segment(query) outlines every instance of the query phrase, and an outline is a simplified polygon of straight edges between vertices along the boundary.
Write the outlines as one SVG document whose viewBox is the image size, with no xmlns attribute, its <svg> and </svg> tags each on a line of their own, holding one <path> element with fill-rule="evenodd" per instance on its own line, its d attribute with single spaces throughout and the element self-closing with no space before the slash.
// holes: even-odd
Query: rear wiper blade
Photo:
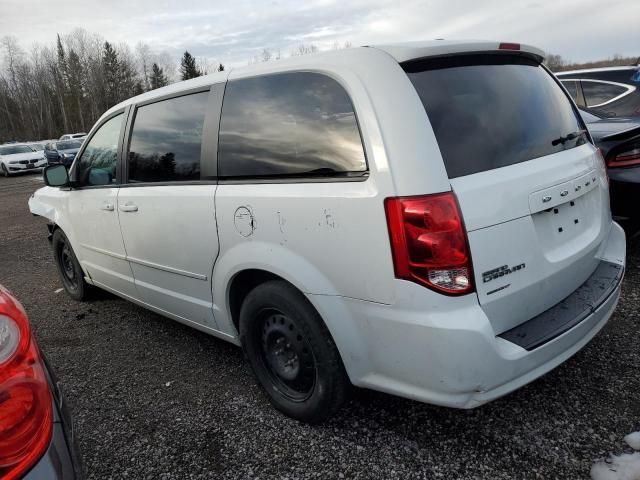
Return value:
<svg viewBox="0 0 640 480">
<path fill-rule="evenodd" d="M 573 140 L 586 134 L 588 130 L 582 129 L 577 131 L 570 133 L 565 136 L 560 136 L 559 138 L 555 139 L 551 142 L 553 146 L 557 146 L 559 144 L 563 144 L 569 141 Z"/>
</svg>

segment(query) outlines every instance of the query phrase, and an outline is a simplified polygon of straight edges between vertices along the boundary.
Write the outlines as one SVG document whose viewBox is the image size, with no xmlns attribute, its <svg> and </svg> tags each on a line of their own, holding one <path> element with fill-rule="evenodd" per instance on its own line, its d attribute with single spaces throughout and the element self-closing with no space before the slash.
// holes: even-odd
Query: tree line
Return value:
<svg viewBox="0 0 640 480">
<path fill-rule="evenodd" d="M 557 54 L 547 54 L 545 58 L 545 63 L 551 71 L 556 72 L 594 68 L 624 66 L 631 66 L 640 65 L 640 57 L 636 56 L 626 57 L 616 54 L 606 59 L 580 63 L 569 61 Z"/>
<path fill-rule="evenodd" d="M 6 36 L 0 39 L 0 56 L 2 63 L 0 70 L 0 143 L 11 140 L 33 140 L 57 138 L 64 133 L 87 132 L 104 111 L 126 99 L 144 92 L 165 86 L 173 82 L 197 77 L 215 70 L 224 70 L 222 63 L 212 66 L 205 60 L 198 60 L 185 50 L 178 69 L 174 60 L 167 52 L 153 53 L 149 45 L 139 42 L 133 50 L 125 43 L 114 45 L 98 35 L 79 29 L 67 35 L 58 35 L 54 44 L 49 46 L 35 45 L 28 54 L 20 46 L 15 37 Z"/>
</svg>

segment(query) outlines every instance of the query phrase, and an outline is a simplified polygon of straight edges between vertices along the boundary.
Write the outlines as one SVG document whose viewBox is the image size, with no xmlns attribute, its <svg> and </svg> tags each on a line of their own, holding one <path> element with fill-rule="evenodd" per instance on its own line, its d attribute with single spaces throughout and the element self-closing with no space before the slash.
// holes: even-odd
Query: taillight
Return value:
<svg viewBox="0 0 640 480">
<path fill-rule="evenodd" d="M 607 181 L 607 186 L 609 186 L 610 182 L 610 181 L 607 169 L 607 165 L 602 151 L 601 148 L 597 148 L 597 152 L 596 153 L 600 162 L 600 167 L 604 176 L 606 177 Z"/>
<path fill-rule="evenodd" d="M 626 150 L 618 152 L 609 156 L 607 160 L 607 166 L 610 168 L 622 167 L 626 167 L 640 165 L 640 145 L 634 145 Z"/>
<path fill-rule="evenodd" d="M 42 456 L 47 449 L 51 438 L 53 422 L 52 398 L 41 355 L 33 338 L 26 314 L 21 305 L 12 297 L 8 291 L 0 287 L 0 477 L 4 480 L 21 478 Z"/>
<path fill-rule="evenodd" d="M 410 280 L 445 294 L 460 295 L 474 291 L 471 260 L 466 233 L 457 200 L 452 192 L 422 196 L 389 198 L 385 200 L 385 208 L 391 243 L 396 278 Z"/>
</svg>

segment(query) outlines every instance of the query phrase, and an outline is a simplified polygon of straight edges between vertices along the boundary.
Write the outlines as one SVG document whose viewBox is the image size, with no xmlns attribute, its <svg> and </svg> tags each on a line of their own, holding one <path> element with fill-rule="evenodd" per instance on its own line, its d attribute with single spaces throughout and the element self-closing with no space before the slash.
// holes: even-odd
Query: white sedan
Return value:
<svg viewBox="0 0 640 480">
<path fill-rule="evenodd" d="M 47 165 L 43 152 L 39 151 L 34 151 L 34 149 L 28 145 L 18 144 L 0 145 L 0 171 L 6 177 L 12 174 L 36 169 L 41 170 Z"/>
</svg>

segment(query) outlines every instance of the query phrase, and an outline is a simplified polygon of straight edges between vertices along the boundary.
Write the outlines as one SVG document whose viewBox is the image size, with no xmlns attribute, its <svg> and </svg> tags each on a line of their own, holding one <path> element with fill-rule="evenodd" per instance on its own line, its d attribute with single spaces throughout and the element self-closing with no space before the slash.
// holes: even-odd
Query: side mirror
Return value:
<svg viewBox="0 0 640 480">
<path fill-rule="evenodd" d="M 69 178 L 67 168 L 61 164 L 56 165 L 52 165 L 45 168 L 43 177 L 46 185 L 53 187 L 63 187 L 69 185 Z"/>
</svg>

